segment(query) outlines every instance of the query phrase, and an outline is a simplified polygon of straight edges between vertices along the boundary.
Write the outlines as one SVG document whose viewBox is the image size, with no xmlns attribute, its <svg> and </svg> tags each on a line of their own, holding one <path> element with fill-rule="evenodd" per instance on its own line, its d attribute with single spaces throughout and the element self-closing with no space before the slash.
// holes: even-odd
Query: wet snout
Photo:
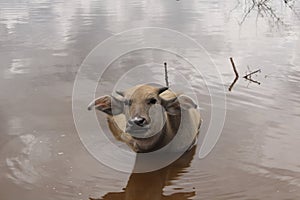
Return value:
<svg viewBox="0 0 300 200">
<path fill-rule="evenodd" d="M 135 117 L 133 118 L 128 120 L 128 125 L 131 126 L 138 126 L 143 127 L 146 123 L 146 119 L 143 117 Z"/>
<path fill-rule="evenodd" d="M 132 118 L 131 118 L 127 121 L 126 132 L 130 133 L 131 134 L 139 134 L 146 133 L 149 129 L 149 125 L 145 117 L 137 116 Z"/>
</svg>

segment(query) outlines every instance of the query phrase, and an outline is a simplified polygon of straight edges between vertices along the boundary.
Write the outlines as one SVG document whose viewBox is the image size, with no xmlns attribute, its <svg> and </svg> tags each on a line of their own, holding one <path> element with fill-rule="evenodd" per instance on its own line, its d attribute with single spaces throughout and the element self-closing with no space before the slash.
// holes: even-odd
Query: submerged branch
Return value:
<svg viewBox="0 0 300 200">
<path fill-rule="evenodd" d="M 246 78 L 245 79 L 251 82 L 255 83 L 259 85 L 262 84 L 260 82 L 252 79 L 248 77 Z"/>
<path fill-rule="evenodd" d="M 261 70 L 262 69 L 259 69 L 255 71 L 249 73 L 242 77 L 245 78 L 247 78 L 245 79 L 250 78 L 251 80 L 251 75 L 252 75 L 259 72 L 260 74 Z"/>
<path fill-rule="evenodd" d="M 239 74 L 238 73 L 234 62 L 232 57 L 230 57 L 230 61 L 234 71 L 236 77 L 235 78 L 232 83 L 229 87 L 228 90 L 231 91 L 233 87 L 239 78 Z"/>
<path fill-rule="evenodd" d="M 239 78 L 239 74 L 238 73 L 234 62 L 232 57 L 230 57 L 231 64 L 232 66 L 236 77 L 235 78 L 229 87 L 228 90 L 231 91 L 234 86 Z M 250 72 L 244 76 L 242 77 L 249 81 L 249 83 L 252 82 L 257 84 L 260 85 L 261 83 L 257 81 L 252 79 L 251 76 L 251 75 L 255 74 L 262 71 L 261 70 L 261 69 L 256 70 L 252 72 L 250 70 L 249 68 L 249 70 Z"/>
<path fill-rule="evenodd" d="M 234 72 L 237 78 L 238 76 L 239 78 L 239 75 L 236 69 L 236 67 L 232 57 L 230 57 L 230 59 Z"/>
<path fill-rule="evenodd" d="M 237 81 L 239 77 L 235 77 L 235 78 L 229 87 L 228 89 L 230 92 Z"/>
</svg>

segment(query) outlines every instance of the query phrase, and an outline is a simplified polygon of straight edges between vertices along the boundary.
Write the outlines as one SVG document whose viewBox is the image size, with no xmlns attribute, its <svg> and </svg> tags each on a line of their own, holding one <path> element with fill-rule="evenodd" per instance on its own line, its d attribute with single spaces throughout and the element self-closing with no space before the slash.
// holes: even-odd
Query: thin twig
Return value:
<svg viewBox="0 0 300 200">
<path fill-rule="evenodd" d="M 261 72 L 261 69 L 259 69 L 257 70 L 245 75 L 245 76 L 242 77 L 244 78 L 248 79 L 246 78 L 251 77 L 251 75 L 256 73 Z"/>
<path fill-rule="evenodd" d="M 242 19 L 239 23 L 239 25 L 242 25 L 246 19 L 248 15 L 249 15 L 256 5 L 255 1 L 254 3 L 253 1 L 252 5 L 244 15 Z"/>
<path fill-rule="evenodd" d="M 283 25 L 286 25 L 282 19 L 276 14 L 274 9 L 265 3 L 262 3 L 261 5 L 261 9 L 263 10 L 267 17 L 268 15 L 278 27 L 279 24 Z"/>
<path fill-rule="evenodd" d="M 238 73 L 234 62 L 232 57 L 230 57 L 230 59 L 234 72 L 236 76 L 234 80 L 231 85 L 230 85 L 228 90 L 231 91 L 233 87 L 239 78 L 239 74 Z"/>
<path fill-rule="evenodd" d="M 260 85 L 261 83 L 260 82 L 247 77 L 245 79 L 252 82 L 257 84 Z"/>
<path fill-rule="evenodd" d="M 285 0 L 284 1 L 285 5 L 288 6 L 294 13 L 296 17 L 297 15 L 298 20 L 300 18 L 299 13 L 297 13 L 293 7 L 295 2 L 296 1 L 292 2 L 292 5 L 289 4 L 289 1 Z"/>
<path fill-rule="evenodd" d="M 262 71 L 260 70 L 262 69 L 259 69 L 255 71 L 251 72 L 249 66 L 247 66 L 247 67 L 249 71 L 249 73 L 242 77 L 249 81 L 249 82 L 248 86 L 250 83 L 251 82 L 255 83 L 259 85 L 261 84 L 260 82 L 252 79 L 251 76 L 252 75 L 257 73 Z M 239 78 L 239 74 L 238 73 L 234 62 L 232 57 L 230 57 L 230 59 L 234 72 L 236 76 L 235 78 L 229 87 L 228 89 L 230 92 Z"/>
<path fill-rule="evenodd" d="M 235 77 L 235 78 L 229 87 L 228 90 L 231 91 L 236 82 L 237 82 L 238 78 L 239 77 Z"/>
<path fill-rule="evenodd" d="M 233 69 L 235 73 L 236 77 L 239 77 L 239 75 L 236 68 L 235 64 L 232 57 L 230 57 L 230 59 Z"/>
<path fill-rule="evenodd" d="M 165 76 L 166 86 L 169 87 L 168 76 L 167 65 L 166 61 L 164 64 L 165 72 Z"/>
<path fill-rule="evenodd" d="M 235 9 L 237 9 L 240 4 L 241 4 L 239 0 L 237 0 L 237 3 L 234 8 L 231 9 L 228 14 L 228 18 L 230 18 L 230 16 Z"/>
</svg>

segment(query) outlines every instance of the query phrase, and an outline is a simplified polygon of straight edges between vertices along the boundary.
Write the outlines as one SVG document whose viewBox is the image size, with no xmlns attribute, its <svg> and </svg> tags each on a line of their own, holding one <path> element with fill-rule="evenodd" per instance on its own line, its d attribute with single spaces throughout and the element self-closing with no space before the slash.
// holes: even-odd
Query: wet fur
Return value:
<svg viewBox="0 0 300 200">
<path fill-rule="evenodd" d="M 181 104 L 178 103 L 180 102 L 176 102 L 171 105 L 171 109 L 180 110 L 180 112 L 176 112 L 171 114 L 167 112 L 164 112 L 166 122 L 160 132 L 149 138 L 143 139 L 139 139 L 133 138 L 130 134 L 125 132 L 126 118 L 123 113 L 116 115 L 107 114 L 107 120 L 109 128 L 116 140 L 124 142 L 135 152 L 147 152 L 156 150 L 170 143 L 170 141 L 178 134 L 182 134 L 178 136 L 180 138 L 175 143 L 170 146 L 171 150 L 176 150 L 186 149 L 193 144 L 197 137 L 198 133 L 201 123 L 200 113 L 196 108 L 190 107 L 183 109 L 180 108 Z M 137 86 L 128 90 L 127 93 L 132 96 L 134 95 L 134 98 L 138 100 L 142 100 L 149 97 L 145 96 L 145 94 L 152 95 L 154 88 L 146 85 L 145 86 Z M 159 97 L 164 100 L 175 99 L 178 95 L 168 90 L 159 95 Z M 150 117 L 146 116 L 144 108 L 139 104 L 138 111 L 134 110 L 130 112 L 140 112 L 144 113 L 145 117 Z M 134 93 L 131 91 L 135 91 L 137 87 L 141 87 L 143 96 L 138 92 Z M 179 126 L 181 121 L 183 126 L 179 127 Z M 163 101 L 158 103 L 163 104 Z"/>
</svg>

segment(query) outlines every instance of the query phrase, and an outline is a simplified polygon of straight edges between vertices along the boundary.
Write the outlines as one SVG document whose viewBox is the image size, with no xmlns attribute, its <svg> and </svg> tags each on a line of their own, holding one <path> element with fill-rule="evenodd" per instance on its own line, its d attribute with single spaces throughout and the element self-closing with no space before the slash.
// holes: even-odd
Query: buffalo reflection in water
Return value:
<svg viewBox="0 0 300 200">
<path fill-rule="evenodd" d="M 185 173 L 187 167 L 189 167 L 195 153 L 195 145 L 191 150 L 187 152 L 183 155 L 177 160 L 173 163 L 166 167 L 156 171 L 144 173 L 132 173 L 128 181 L 125 189 L 121 192 L 110 192 L 106 194 L 100 198 L 90 198 L 90 200 L 185 200 L 190 199 L 196 195 L 195 191 L 189 192 L 177 192 L 170 195 L 164 195 L 163 191 L 165 187 L 172 184 L 171 181 L 178 179 L 181 175 Z"/>
</svg>

